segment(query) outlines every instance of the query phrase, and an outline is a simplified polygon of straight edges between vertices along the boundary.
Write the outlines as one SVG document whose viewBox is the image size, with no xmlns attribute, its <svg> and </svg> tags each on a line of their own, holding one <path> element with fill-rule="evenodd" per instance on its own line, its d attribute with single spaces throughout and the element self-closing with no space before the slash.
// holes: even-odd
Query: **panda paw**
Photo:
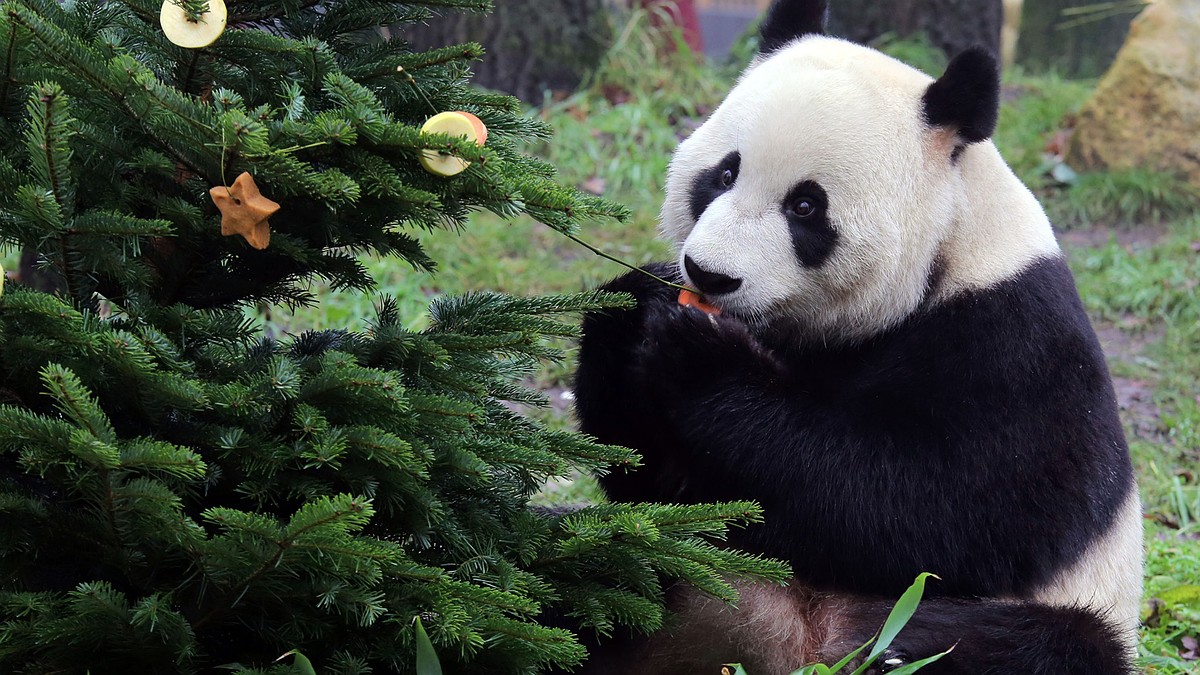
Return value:
<svg viewBox="0 0 1200 675">
<path fill-rule="evenodd" d="M 669 401 L 677 401 L 711 392 L 710 384 L 718 383 L 724 388 L 743 380 L 751 380 L 757 385 L 769 384 L 778 370 L 775 359 L 742 322 L 736 319 L 706 313 L 694 308 L 673 304 L 648 307 L 645 323 L 645 339 L 638 347 L 634 358 L 637 378 L 642 386 Z"/>
<path fill-rule="evenodd" d="M 909 664 L 913 660 L 907 653 L 895 649 L 889 648 L 882 652 L 870 672 L 877 672 L 881 674 L 889 673 Z"/>
<path fill-rule="evenodd" d="M 640 272 L 630 272 L 605 284 L 598 290 L 632 294 L 637 302 L 634 307 L 626 309 L 608 309 L 588 313 L 583 320 L 580 359 L 581 367 L 595 367 L 609 373 L 627 369 L 631 363 L 634 349 L 644 340 L 646 314 L 652 307 L 675 304 L 676 290 Z M 668 279 L 678 278 L 677 266 L 666 263 L 657 263 L 646 266 L 646 270 L 658 276 Z"/>
<path fill-rule="evenodd" d="M 640 272 L 630 272 L 607 283 L 599 290 L 632 294 L 638 303 L 634 307 L 626 309 L 612 309 L 590 312 L 584 317 L 575 381 L 576 407 L 582 428 L 611 442 L 611 438 L 603 433 L 615 420 L 627 420 L 633 417 L 640 407 L 637 394 L 640 390 L 633 381 L 632 373 L 636 350 L 646 341 L 646 318 L 650 308 L 675 304 L 676 290 Z M 677 267 L 667 262 L 646 266 L 647 271 L 667 279 L 678 279 Z"/>
<path fill-rule="evenodd" d="M 674 302 L 678 295 L 678 289 L 662 283 L 661 279 L 676 283 L 682 283 L 682 277 L 676 264 L 665 262 L 658 262 L 643 266 L 641 271 L 631 271 L 604 284 L 600 290 L 615 292 L 629 293 L 637 299 L 639 306 L 667 302 Z"/>
</svg>

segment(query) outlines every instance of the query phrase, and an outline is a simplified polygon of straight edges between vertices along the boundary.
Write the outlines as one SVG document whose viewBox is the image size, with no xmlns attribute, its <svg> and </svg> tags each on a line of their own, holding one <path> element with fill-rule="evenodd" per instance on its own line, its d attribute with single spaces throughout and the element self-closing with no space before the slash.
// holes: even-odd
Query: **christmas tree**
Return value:
<svg viewBox="0 0 1200 675">
<path fill-rule="evenodd" d="M 393 300 L 381 298 L 373 323 L 271 340 L 251 317 L 256 306 L 311 306 L 315 281 L 345 292 L 370 291 L 373 282 L 359 256 L 392 256 L 417 269 L 433 269 L 416 234 L 461 228 L 472 210 L 527 214 L 567 234 L 586 220 L 623 216 L 620 207 L 555 183 L 553 168 L 521 152 L 519 144 L 549 134 L 511 98 L 468 88 L 468 66 L 482 51 L 470 43 L 414 53 L 405 43 L 403 26 L 445 10 L 484 11 L 487 0 L 166 0 L 8 0 L 0 4 L 0 247 L 34 253 L 51 294 L 10 283 L 0 298 L 0 672 L 94 672 L 313 672 L 413 672 L 420 616 L 441 661 L 462 672 L 527 672 L 576 664 L 586 656 L 579 635 L 655 628 L 663 619 L 663 583 L 681 577 L 723 598 L 733 594 L 723 575 L 783 576 L 781 567 L 719 546 L 725 528 L 759 518 L 754 505 L 638 506 L 597 505 L 563 515 L 531 509 L 529 499 L 549 476 L 633 466 L 636 455 L 524 419 L 505 403 L 540 403 L 520 380 L 555 352 L 545 340 L 575 335 L 578 312 L 622 304 L 629 299 L 595 294 L 533 298 L 479 294 L 435 300 L 428 330 L 406 330 Z M 462 111 L 486 124 L 487 134 L 421 132 L 426 119 L 441 111 Z M 382 25 L 395 26 L 389 39 L 374 37 Z"/>
</svg>

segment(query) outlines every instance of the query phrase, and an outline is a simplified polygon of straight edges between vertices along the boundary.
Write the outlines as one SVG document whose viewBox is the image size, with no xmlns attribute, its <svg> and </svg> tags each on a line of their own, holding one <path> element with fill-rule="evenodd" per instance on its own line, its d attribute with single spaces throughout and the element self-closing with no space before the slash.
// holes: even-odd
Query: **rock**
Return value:
<svg viewBox="0 0 1200 675">
<path fill-rule="evenodd" d="M 1066 161 L 1077 169 L 1117 169 L 1144 168 L 1175 173 L 1200 188 L 1200 48 L 1200 3 L 1195 0 L 1156 0 L 1133 21 L 1130 33 L 1112 65 L 1080 112 Z"/>
</svg>

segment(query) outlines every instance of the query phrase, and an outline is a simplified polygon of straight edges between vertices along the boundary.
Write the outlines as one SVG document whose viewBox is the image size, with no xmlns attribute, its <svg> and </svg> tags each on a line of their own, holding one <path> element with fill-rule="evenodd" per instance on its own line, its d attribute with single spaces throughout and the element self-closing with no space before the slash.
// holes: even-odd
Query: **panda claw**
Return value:
<svg viewBox="0 0 1200 675">
<path fill-rule="evenodd" d="M 907 664 L 910 660 L 907 654 L 892 649 L 888 649 L 883 652 L 882 656 L 883 658 L 879 665 L 879 673 L 887 673 L 897 669 Z"/>
</svg>

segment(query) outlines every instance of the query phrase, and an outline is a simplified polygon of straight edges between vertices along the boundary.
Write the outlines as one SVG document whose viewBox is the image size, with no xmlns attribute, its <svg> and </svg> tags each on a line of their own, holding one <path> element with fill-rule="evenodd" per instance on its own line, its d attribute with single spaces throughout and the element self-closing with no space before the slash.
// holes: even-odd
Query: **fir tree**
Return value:
<svg viewBox="0 0 1200 675">
<path fill-rule="evenodd" d="M 436 300 L 427 331 L 405 330 L 392 300 L 382 299 L 370 326 L 267 340 L 245 310 L 262 304 L 311 305 L 314 280 L 348 292 L 373 288 L 360 254 L 392 255 L 418 269 L 434 268 L 413 233 L 460 228 L 471 209 L 529 215 L 567 234 L 587 219 L 623 216 L 620 207 L 554 183 L 552 167 L 521 153 L 519 144 L 549 133 L 512 99 L 467 87 L 468 64 L 482 55 L 473 43 L 414 53 L 402 39 L 368 39 L 377 25 L 403 26 L 444 10 L 484 11 L 487 0 L 228 0 L 228 28 L 211 47 L 184 50 L 168 41 L 158 26 L 159 0 L 7 0 L 0 5 L 0 245 L 33 251 L 58 290 L 50 295 L 10 284 L 0 299 L 0 672 L 198 672 L 229 664 L 241 672 L 302 671 L 282 654 L 294 648 L 328 673 L 413 672 L 416 617 L 421 616 L 443 663 L 476 672 L 526 672 L 578 663 L 585 656 L 577 632 L 654 629 L 662 621 L 663 580 L 682 577 L 728 599 L 724 574 L 783 575 L 781 566 L 719 547 L 726 527 L 758 518 L 755 505 L 595 506 L 563 516 L 531 510 L 528 499 L 548 477 L 636 464 L 631 452 L 540 425 L 512 412 L 504 402 L 542 402 L 518 383 L 543 359 L 556 357 L 545 338 L 575 336 L 577 312 L 623 303 L 627 299 L 589 294 L 534 299 L 479 294 Z M 221 216 L 208 192 L 245 172 L 282 208 L 269 217 L 270 245 L 261 250 L 221 231 Z M 491 129 L 486 146 L 419 131 L 423 121 L 438 110 L 469 110 Z M 449 152 L 471 163 L 453 179 L 429 174 L 417 161 L 422 150 Z M 208 2 L 177 0 L 192 16 L 208 11 Z"/>
</svg>

